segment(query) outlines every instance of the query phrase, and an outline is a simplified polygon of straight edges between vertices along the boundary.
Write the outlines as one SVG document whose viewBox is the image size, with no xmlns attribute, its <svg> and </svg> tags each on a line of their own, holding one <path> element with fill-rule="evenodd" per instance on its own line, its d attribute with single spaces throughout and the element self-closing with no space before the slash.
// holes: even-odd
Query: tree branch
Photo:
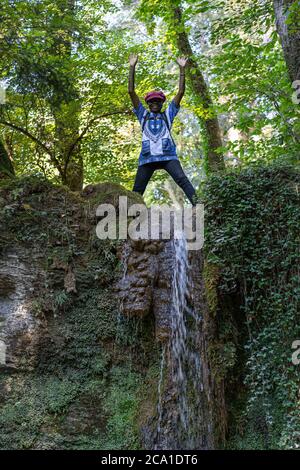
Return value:
<svg viewBox="0 0 300 470">
<path fill-rule="evenodd" d="M 8 127 L 18 131 L 25 135 L 33 141 L 40 147 L 49 155 L 51 160 L 56 166 L 60 173 L 61 173 L 61 166 L 59 162 L 52 151 L 42 142 L 27 130 L 17 125 L 10 122 L 4 120 L 0 120 L 0 124 L 2 124 Z"/>
</svg>

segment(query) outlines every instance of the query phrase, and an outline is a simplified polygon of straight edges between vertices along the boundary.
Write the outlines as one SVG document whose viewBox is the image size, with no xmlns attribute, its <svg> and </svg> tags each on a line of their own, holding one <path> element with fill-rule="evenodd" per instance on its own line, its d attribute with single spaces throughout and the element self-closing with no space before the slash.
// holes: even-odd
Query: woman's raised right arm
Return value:
<svg viewBox="0 0 300 470">
<path fill-rule="evenodd" d="M 129 58 L 129 62 L 130 66 L 129 73 L 128 92 L 130 96 L 133 105 L 136 110 L 139 106 L 140 100 L 134 89 L 135 68 L 138 60 L 138 56 L 135 54 L 131 54 Z"/>
</svg>

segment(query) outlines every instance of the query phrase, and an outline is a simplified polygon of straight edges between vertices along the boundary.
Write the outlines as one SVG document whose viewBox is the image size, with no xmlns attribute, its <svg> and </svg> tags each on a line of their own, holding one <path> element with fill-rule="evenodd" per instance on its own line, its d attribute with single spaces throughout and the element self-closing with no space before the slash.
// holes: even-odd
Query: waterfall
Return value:
<svg viewBox="0 0 300 470">
<path fill-rule="evenodd" d="M 172 315 L 171 319 L 172 333 L 170 344 L 172 352 L 172 374 L 173 380 L 176 385 L 178 400 L 178 407 L 180 424 L 183 430 L 187 433 L 190 418 L 189 413 L 189 409 L 187 401 L 187 372 L 186 367 L 189 361 L 189 353 L 187 343 L 187 329 L 185 317 L 188 312 L 187 303 L 187 299 L 189 290 L 188 277 L 188 265 L 186 244 L 184 238 L 174 240 L 175 261 L 172 291 L 173 295 L 172 300 Z"/>
<path fill-rule="evenodd" d="M 187 242 L 182 232 L 182 237 L 158 240 L 132 240 L 126 243 L 123 250 L 123 275 L 116 288 L 120 299 L 120 316 L 118 317 L 119 339 L 124 341 L 124 317 L 128 318 L 131 324 L 134 317 L 142 327 L 149 328 L 153 319 L 153 329 L 146 334 L 152 334 L 160 349 L 160 365 L 154 357 L 158 378 L 155 384 L 156 394 L 153 388 L 149 389 L 149 397 L 154 413 L 146 417 L 141 427 L 141 436 L 144 448 L 151 450 L 190 450 L 213 449 L 216 445 L 215 436 L 224 435 L 224 396 L 222 383 L 216 383 L 210 369 L 209 352 L 208 347 L 212 325 L 206 300 L 203 273 L 204 256 L 202 250 L 188 250 Z M 146 322 L 146 317 L 151 318 L 151 322 Z"/>
<path fill-rule="evenodd" d="M 158 388 L 158 420 L 155 449 L 208 449 L 209 424 L 206 409 L 206 400 L 204 396 L 202 363 L 201 362 L 199 346 L 199 335 L 202 319 L 199 312 L 195 312 L 190 302 L 193 286 L 190 277 L 190 269 L 187 246 L 185 238 L 173 239 L 174 267 L 172 287 L 171 310 L 171 333 L 168 343 L 163 348 L 160 377 Z M 168 359 L 169 374 L 167 387 L 168 391 L 167 396 L 163 397 L 163 389 L 162 385 L 163 369 L 167 361 L 165 354 Z M 167 346 L 168 352 L 164 353 Z"/>
</svg>

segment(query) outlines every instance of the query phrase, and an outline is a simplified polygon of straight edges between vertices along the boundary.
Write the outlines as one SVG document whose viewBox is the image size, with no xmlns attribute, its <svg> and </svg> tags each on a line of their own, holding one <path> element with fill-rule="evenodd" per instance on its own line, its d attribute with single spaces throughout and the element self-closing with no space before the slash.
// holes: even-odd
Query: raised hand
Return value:
<svg viewBox="0 0 300 470">
<path fill-rule="evenodd" d="M 130 55 L 129 59 L 129 63 L 131 66 L 135 66 L 137 64 L 138 60 L 138 55 L 133 53 L 131 54 Z"/>
<path fill-rule="evenodd" d="M 188 58 L 186 57 L 181 57 L 177 58 L 177 63 L 178 63 L 180 67 L 185 68 L 187 64 L 188 60 Z"/>
</svg>

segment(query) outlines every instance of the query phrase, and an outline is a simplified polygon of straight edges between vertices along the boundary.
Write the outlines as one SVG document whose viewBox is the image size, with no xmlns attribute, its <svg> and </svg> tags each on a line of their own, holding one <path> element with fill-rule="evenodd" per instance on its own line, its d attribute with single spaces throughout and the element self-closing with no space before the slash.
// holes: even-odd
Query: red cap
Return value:
<svg viewBox="0 0 300 470">
<path fill-rule="evenodd" d="M 166 99 L 166 97 L 162 91 L 151 91 L 146 94 L 144 99 L 145 99 L 146 103 L 147 102 L 152 99 L 159 99 L 164 102 Z"/>
</svg>

